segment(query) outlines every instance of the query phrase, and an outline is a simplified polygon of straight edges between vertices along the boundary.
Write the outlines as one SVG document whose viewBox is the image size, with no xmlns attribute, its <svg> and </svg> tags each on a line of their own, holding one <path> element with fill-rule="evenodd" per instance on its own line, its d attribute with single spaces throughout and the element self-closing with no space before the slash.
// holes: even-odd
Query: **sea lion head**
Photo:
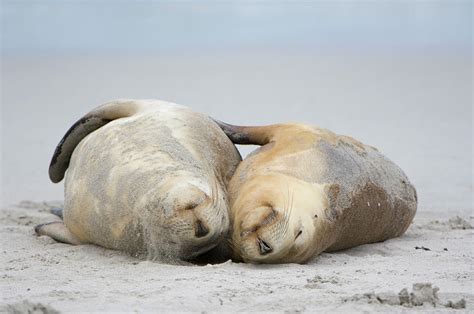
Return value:
<svg viewBox="0 0 474 314">
<path fill-rule="evenodd" d="M 237 197 L 231 204 L 234 217 L 232 224 L 232 245 L 236 259 L 240 259 L 246 262 L 259 263 L 303 263 L 322 250 L 327 239 L 325 235 L 328 228 L 328 224 L 324 214 L 327 203 L 323 188 L 282 174 L 272 174 L 270 175 L 257 176 L 245 183 Z"/>
<path fill-rule="evenodd" d="M 155 202 L 148 202 L 146 206 L 147 213 L 142 221 L 144 228 L 148 234 L 147 250 L 150 258 L 159 259 L 169 257 L 174 259 L 189 260 L 215 247 L 227 235 L 229 223 L 228 206 L 224 191 L 214 178 L 207 180 L 201 177 L 194 177 L 187 175 L 167 178 L 157 191 Z"/>
</svg>

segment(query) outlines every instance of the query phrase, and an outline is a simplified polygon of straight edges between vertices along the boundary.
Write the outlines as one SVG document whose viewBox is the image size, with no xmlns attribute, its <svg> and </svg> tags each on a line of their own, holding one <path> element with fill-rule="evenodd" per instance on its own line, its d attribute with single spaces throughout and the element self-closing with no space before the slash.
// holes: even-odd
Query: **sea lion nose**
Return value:
<svg viewBox="0 0 474 314">
<path fill-rule="evenodd" d="M 272 252 L 273 250 L 271 246 L 266 242 L 259 238 L 257 238 L 257 242 L 259 249 L 261 255 L 265 255 Z"/>
<path fill-rule="evenodd" d="M 199 238 L 206 236 L 209 232 L 209 229 L 201 222 L 203 221 L 197 220 L 195 224 L 195 235 L 198 239 Z"/>
</svg>

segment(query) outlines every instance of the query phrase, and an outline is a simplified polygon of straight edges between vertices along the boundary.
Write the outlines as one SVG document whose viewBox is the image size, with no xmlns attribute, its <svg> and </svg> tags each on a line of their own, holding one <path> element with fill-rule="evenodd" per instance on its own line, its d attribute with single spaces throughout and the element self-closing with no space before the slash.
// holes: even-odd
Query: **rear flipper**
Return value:
<svg viewBox="0 0 474 314">
<path fill-rule="evenodd" d="M 275 135 L 281 130 L 292 125 L 287 125 L 279 124 L 264 126 L 239 126 L 228 124 L 218 120 L 213 119 L 216 123 L 224 132 L 231 141 L 235 144 L 246 145 L 250 144 L 255 145 L 259 145 L 263 146 L 275 139 Z"/>
<path fill-rule="evenodd" d="M 50 223 L 40 224 L 35 227 L 35 232 L 39 235 L 45 235 L 50 237 L 59 242 L 75 245 L 82 244 L 67 228 L 63 222 L 52 222 Z"/>
<path fill-rule="evenodd" d="M 84 116 L 71 126 L 57 146 L 51 161 L 49 169 L 49 176 L 52 182 L 55 183 L 60 182 L 63 178 L 68 167 L 73 151 L 82 139 L 92 132 L 112 121 L 118 119 L 132 116 L 139 111 L 142 105 L 140 101 L 126 100 L 117 100 L 105 104 L 96 108 Z"/>
</svg>

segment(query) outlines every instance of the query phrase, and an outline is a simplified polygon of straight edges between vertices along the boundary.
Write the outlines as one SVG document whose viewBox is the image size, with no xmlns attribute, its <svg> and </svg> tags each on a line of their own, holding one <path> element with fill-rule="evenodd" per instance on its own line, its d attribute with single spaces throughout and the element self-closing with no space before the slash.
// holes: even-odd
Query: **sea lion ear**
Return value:
<svg viewBox="0 0 474 314">
<path fill-rule="evenodd" d="M 218 120 L 213 119 L 216 124 L 222 129 L 227 136 L 234 144 L 249 145 L 265 145 L 271 141 L 274 135 L 275 128 L 277 128 L 277 125 L 263 126 L 239 126 L 228 124 Z"/>
<path fill-rule="evenodd" d="M 96 108 L 84 116 L 70 127 L 57 146 L 53 155 L 49 168 L 49 176 L 52 182 L 56 183 L 61 181 L 63 179 L 66 169 L 68 168 L 71 156 L 75 148 L 84 137 L 113 120 L 131 116 L 139 110 L 140 104 L 134 101 L 122 100 L 110 102 Z"/>
</svg>

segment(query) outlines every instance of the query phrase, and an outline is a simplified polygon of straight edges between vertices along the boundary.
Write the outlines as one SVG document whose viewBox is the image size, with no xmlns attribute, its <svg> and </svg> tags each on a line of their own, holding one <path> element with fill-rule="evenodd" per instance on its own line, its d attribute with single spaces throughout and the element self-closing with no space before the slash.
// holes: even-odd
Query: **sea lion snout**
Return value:
<svg viewBox="0 0 474 314">
<path fill-rule="evenodd" d="M 169 202 L 174 207 L 172 216 L 173 226 L 180 226 L 169 228 L 170 232 L 177 229 L 179 240 L 175 242 L 182 244 L 180 251 L 181 259 L 187 260 L 195 257 L 213 248 L 223 240 L 228 232 L 230 222 L 228 204 L 225 199 L 222 189 L 218 187 L 207 187 L 203 185 L 198 186 L 194 185 L 185 185 L 181 184 L 179 193 L 172 193 L 174 200 Z"/>
<path fill-rule="evenodd" d="M 192 197 L 185 202 L 179 205 L 176 212 L 183 217 L 192 217 L 192 221 L 194 236 L 199 239 L 206 237 L 212 238 L 218 236 L 222 233 L 227 231 L 229 222 L 228 213 L 228 209 L 223 207 L 224 204 L 219 201 L 218 192 L 216 191 L 212 191 L 209 196 L 201 190 L 193 188 Z M 212 226 L 220 226 L 218 227 L 210 227 Z"/>
<path fill-rule="evenodd" d="M 195 235 L 197 238 L 201 238 L 207 236 L 205 235 L 209 234 L 209 229 L 202 221 L 198 219 L 195 224 L 194 229 L 195 227 Z"/>
<path fill-rule="evenodd" d="M 234 228 L 233 241 L 239 249 L 239 254 L 244 261 L 257 263 L 262 262 L 267 259 L 272 255 L 279 251 L 280 243 L 280 239 L 275 237 L 275 231 L 281 223 L 282 215 L 278 210 L 274 208 L 269 204 L 266 203 L 261 206 L 250 208 L 249 206 L 240 219 L 234 223 Z"/>
<path fill-rule="evenodd" d="M 259 248 L 259 251 L 260 255 L 265 255 L 271 253 L 273 250 L 272 246 L 265 241 L 260 238 L 257 238 L 257 244 Z"/>
</svg>

